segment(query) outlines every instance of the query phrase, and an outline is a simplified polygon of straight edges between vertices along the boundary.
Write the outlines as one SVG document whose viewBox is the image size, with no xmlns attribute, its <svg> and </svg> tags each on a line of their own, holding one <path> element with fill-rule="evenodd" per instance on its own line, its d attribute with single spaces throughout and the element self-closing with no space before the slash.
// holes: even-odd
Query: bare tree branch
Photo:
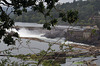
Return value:
<svg viewBox="0 0 100 66">
<path fill-rule="evenodd" d="M 13 4 L 6 1 L 7 0 L 2 0 L 5 4 L 9 5 L 13 5 Z"/>
</svg>

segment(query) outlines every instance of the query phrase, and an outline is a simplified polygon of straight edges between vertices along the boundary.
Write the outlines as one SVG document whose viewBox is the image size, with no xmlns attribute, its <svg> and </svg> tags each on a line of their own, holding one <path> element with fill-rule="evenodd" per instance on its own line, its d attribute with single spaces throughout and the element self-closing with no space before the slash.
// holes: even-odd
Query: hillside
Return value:
<svg viewBox="0 0 100 66">
<path fill-rule="evenodd" d="M 78 25 L 93 25 L 94 24 L 93 21 L 92 17 L 98 15 L 99 15 L 100 11 L 99 13 L 100 9 L 99 4 L 100 4 L 100 0 L 90 0 L 84 1 L 80 0 L 78 1 L 74 0 L 73 3 L 69 3 L 69 2 L 62 4 L 58 4 L 57 3 L 56 8 L 63 10 L 67 12 L 69 10 L 78 10 L 79 12 L 79 20 L 77 24 Z M 14 16 L 16 22 L 35 22 L 33 23 L 37 22 L 35 23 L 41 23 L 45 22 L 45 20 L 42 14 L 32 11 L 28 11 L 28 13 L 23 13 L 23 15 L 21 16 Z M 53 9 L 51 13 L 54 17 L 54 18 L 58 18 L 56 17 L 60 14 Z M 63 22 L 59 20 L 59 23 L 57 24 L 65 24 L 63 25 L 67 24 L 65 25 L 69 24 L 67 22 Z"/>
</svg>

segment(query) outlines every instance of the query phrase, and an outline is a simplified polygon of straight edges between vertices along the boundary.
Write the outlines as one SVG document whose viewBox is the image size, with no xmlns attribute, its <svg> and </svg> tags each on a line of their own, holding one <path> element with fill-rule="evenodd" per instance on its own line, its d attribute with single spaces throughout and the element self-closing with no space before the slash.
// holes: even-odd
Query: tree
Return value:
<svg viewBox="0 0 100 66">
<path fill-rule="evenodd" d="M 23 12 L 27 12 L 27 8 L 29 7 L 33 10 L 39 12 L 43 14 L 45 18 L 45 22 L 43 26 L 43 27 L 48 29 L 49 31 L 51 28 L 51 27 L 56 25 L 58 21 L 57 18 L 53 18 L 51 14 L 51 11 L 53 8 L 59 12 L 59 17 L 60 17 L 62 21 L 67 22 L 70 24 L 71 24 L 77 21 L 78 19 L 78 11 L 73 11 L 71 10 L 67 11 L 67 13 L 56 8 L 55 5 L 58 1 L 59 0 L 39 0 L 41 1 L 37 0 L 10 0 L 10 2 L 9 2 L 6 0 L 0 0 L 0 4 L 4 5 L 2 6 L 0 6 L 0 39 L 1 39 L 3 38 L 3 40 L 6 44 L 11 45 L 11 44 L 15 44 L 15 41 L 13 37 L 18 37 L 18 34 L 16 33 L 11 34 L 6 32 L 6 29 L 12 28 L 14 25 L 14 20 L 9 17 L 11 13 L 13 13 L 19 16 L 22 15 Z M 3 6 L 6 6 L 8 10 L 9 7 L 11 7 L 14 9 L 8 14 L 3 10 Z M 47 52 L 50 50 L 51 44 L 47 51 L 42 53 L 42 54 L 45 53 L 43 56 L 43 57 L 46 56 Z M 43 58 L 41 58 L 38 64 L 37 66 L 39 65 L 40 62 L 41 64 L 41 60 L 43 60 Z M 48 65 L 44 64 L 52 61 L 47 61 L 43 64 L 46 66 Z M 47 17 L 51 18 L 50 19 L 48 22 Z M 44 3 L 44 1 L 47 5 L 45 7 Z M 71 50 L 71 48 L 73 47 L 69 46 Z M 24 57 L 23 54 L 22 57 Z M 63 47 L 62 45 L 61 48 Z M 4 36 L 4 38 L 2 37 Z"/>
<path fill-rule="evenodd" d="M 10 18 L 10 14 L 12 13 L 19 16 L 22 15 L 23 12 L 27 13 L 25 12 L 27 12 L 27 8 L 29 8 L 35 11 L 39 12 L 43 14 L 45 18 L 45 22 L 43 26 L 43 27 L 48 29 L 49 30 L 52 28 L 50 27 L 56 25 L 57 21 L 58 22 L 57 18 L 52 18 L 51 14 L 50 13 L 53 8 L 57 10 L 58 13 L 59 11 L 59 16 L 62 20 L 63 21 L 67 22 L 67 20 L 70 24 L 77 21 L 78 17 L 77 14 L 78 16 L 78 11 L 71 11 L 73 10 L 67 11 L 67 13 L 64 12 L 59 10 L 55 7 L 55 4 L 59 1 L 57 0 L 39 0 L 41 1 L 35 0 L 10 0 L 10 2 L 7 0 L 0 0 L 0 5 L 3 5 L 1 6 L 0 7 L 0 39 L 2 39 L 2 37 L 4 42 L 6 42 L 4 43 L 10 45 L 15 44 L 14 38 L 12 37 L 18 37 L 18 35 L 19 34 L 15 33 L 10 34 L 6 32 L 6 29 L 9 29 L 13 27 L 14 25 L 14 20 Z M 7 7 L 6 12 L 9 8 L 10 6 L 12 9 L 10 13 L 9 14 L 7 13 L 3 10 L 3 6 L 6 6 Z M 51 17 L 50 21 L 48 21 L 46 20 L 48 16 L 50 19 Z M 46 5 L 43 4 L 46 3 Z M 4 35 L 4 38 L 3 37 Z"/>
</svg>

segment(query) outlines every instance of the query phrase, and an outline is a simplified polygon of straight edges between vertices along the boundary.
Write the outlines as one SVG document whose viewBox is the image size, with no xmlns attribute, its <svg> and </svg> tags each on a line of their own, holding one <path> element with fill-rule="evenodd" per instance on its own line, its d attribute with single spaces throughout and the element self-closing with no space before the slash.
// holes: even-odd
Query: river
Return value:
<svg viewBox="0 0 100 66">
<path fill-rule="evenodd" d="M 16 41 L 16 45 L 8 46 L 2 42 L 0 44 L 1 44 L 0 47 L 0 51 L 7 50 L 5 49 L 14 48 L 12 47 L 20 48 L 16 50 L 17 49 L 15 49 L 11 51 L 12 53 L 11 54 L 15 55 L 20 54 L 37 53 L 41 51 L 42 50 L 47 50 L 48 48 L 48 43 L 36 41 L 37 40 L 22 39 L 20 41 Z M 16 22 L 15 24 L 16 26 L 20 26 L 24 27 L 18 30 L 18 31 L 14 29 L 11 30 L 17 32 L 19 32 L 17 33 L 21 36 L 19 37 L 27 37 L 34 38 L 38 38 L 42 40 L 44 40 L 48 42 L 55 42 L 59 40 L 60 43 L 63 43 L 64 42 L 64 38 L 58 38 L 50 39 L 52 38 L 47 38 L 43 36 L 45 34 L 43 32 L 41 33 L 38 32 L 38 30 L 30 30 L 23 28 L 26 27 L 42 27 L 42 24 L 30 23 L 26 23 Z M 63 64 L 60 65 L 63 66 L 77 66 L 77 64 L 73 64 L 73 60 L 74 61 L 78 62 L 76 61 L 88 60 L 94 57 L 84 57 L 82 58 L 75 58 L 69 59 L 68 57 L 65 61 L 67 62 Z M 53 44 L 52 49 L 55 49 L 57 51 L 61 50 L 59 49 L 59 45 L 54 45 Z M 82 28 L 78 26 L 74 27 L 71 26 L 70 28 L 78 29 L 82 30 L 86 28 L 84 28 L 80 29 Z M 100 65 L 100 60 L 99 62 L 100 57 L 98 55 L 98 60 L 94 61 L 100 66 L 99 63 Z M 63 28 L 67 28 L 70 26 L 58 26 L 56 27 Z M 11 58 L 13 61 L 17 61 L 21 59 Z M 75 43 L 73 42 L 67 41 L 66 44 Z M 86 44 L 76 43 L 74 44 L 79 44 L 84 45 Z M 8 30 L 8 32 L 12 31 L 10 30 Z M 1 58 L 6 58 L 4 57 L 0 57 Z"/>
</svg>

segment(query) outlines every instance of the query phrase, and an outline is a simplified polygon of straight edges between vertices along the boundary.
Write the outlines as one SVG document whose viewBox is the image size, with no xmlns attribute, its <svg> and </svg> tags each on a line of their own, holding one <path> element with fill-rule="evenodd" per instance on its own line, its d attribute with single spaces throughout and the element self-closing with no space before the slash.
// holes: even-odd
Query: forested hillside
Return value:
<svg viewBox="0 0 100 66">
<path fill-rule="evenodd" d="M 93 18 L 92 20 L 93 16 L 99 15 L 100 11 L 100 6 L 99 8 L 100 2 L 100 0 L 90 0 L 84 1 L 80 0 L 78 1 L 74 0 L 73 3 L 69 3 L 69 2 L 62 4 L 58 4 L 57 3 L 56 8 L 60 10 L 65 10 L 67 12 L 69 10 L 78 10 L 79 14 L 79 20 L 77 24 L 78 25 L 93 25 L 94 23 L 93 22 Z M 16 19 L 14 20 L 17 22 L 30 22 L 43 23 L 45 20 L 42 14 L 32 11 L 28 11 L 28 13 L 23 13 L 23 15 L 21 16 L 16 16 L 12 17 Z M 60 14 L 54 10 L 53 9 L 51 13 L 55 19 L 56 18 L 58 18 L 56 17 Z M 60 24 L 64 24 L 65 25 L 66 24 L 67 26 L 67 22 L 62 22 L 59 20 L 58 19 L 59 23 Z M 49 21 L 49 18 L 48 19 Z"/>
</svg>

